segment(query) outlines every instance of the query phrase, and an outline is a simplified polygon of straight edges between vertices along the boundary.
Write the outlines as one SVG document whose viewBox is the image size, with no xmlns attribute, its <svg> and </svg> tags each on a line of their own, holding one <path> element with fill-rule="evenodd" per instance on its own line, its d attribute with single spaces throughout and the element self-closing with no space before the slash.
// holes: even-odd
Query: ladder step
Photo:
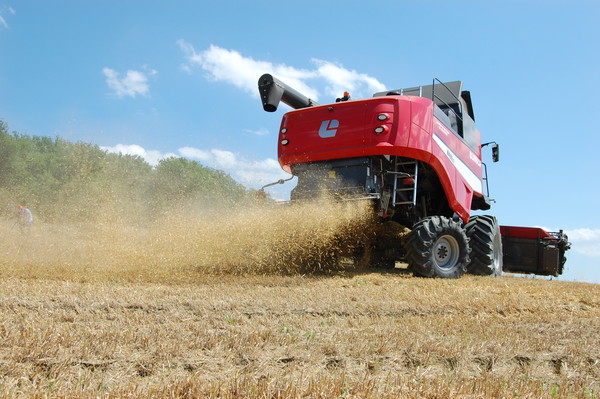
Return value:
<svg viewBox="0 0 600 399">
<path fill-rule="evenodd" d="M 415 162 L 397 162 L 396 165 L 401 166 L 410 165 L 414 165 L 417 163 Z"/>
<path fill-rule="evenodd" d="M 416 181 L 417 179 L 419 165 L 417 161 L 405 158 L 395 157 L 392 162 L 394 170 L 389 172 L 389 173 L 393 175 L 394 183 L 392 201 L 392 205 L 414 205 L 416 201 L 417 187 Z M 405 179 L 414 179 L 413 184 L 404 184 Z M 412 197 L 412 200 L 408 200 L 408 197 Z"/>
<path fill-rule="evenodd" d="M 405 160 L 396 160 L 395 162 L 398 164 L 413 164 L 418 163 L 413 159 L 407 159 Z"/>
</svg>

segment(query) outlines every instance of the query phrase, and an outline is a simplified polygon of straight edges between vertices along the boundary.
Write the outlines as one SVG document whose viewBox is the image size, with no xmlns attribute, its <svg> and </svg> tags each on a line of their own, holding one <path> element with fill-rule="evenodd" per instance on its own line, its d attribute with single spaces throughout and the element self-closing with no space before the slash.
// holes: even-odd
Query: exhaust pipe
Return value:
<svg viewBox="0 0 600 399">
<path fill-rule="evenodd" d="M 258 87 L 264 110 L 268 112 L 275 112 L 280 102 L 284 103 L 295 109 L 310 107 L 319 105 L 319 104 L 282 82 L 276 78 L 269 74 L 264 74 L 259 78 Z"/>
</svg>

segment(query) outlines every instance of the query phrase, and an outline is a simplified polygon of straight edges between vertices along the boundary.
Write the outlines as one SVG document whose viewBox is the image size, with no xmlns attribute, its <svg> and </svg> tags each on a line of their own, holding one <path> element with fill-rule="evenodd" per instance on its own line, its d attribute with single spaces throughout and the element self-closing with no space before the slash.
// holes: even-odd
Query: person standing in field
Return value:
<svg viewBox="0 0 600 399">
<path fill-rule="evenodd" d="M 33 221 L 33 217 L 31 212 L 28 208 L 23 205 L 19 205 L 17 214 L 19 227 L 22 233 L 29 232 L 31 228 Z"/>
</svg>

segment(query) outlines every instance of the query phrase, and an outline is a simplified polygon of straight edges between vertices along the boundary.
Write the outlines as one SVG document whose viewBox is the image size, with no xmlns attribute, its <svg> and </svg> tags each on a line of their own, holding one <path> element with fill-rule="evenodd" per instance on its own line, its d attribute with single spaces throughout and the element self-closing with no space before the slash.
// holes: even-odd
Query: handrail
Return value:
<svg viewBox="0 0 600 399">
<path fill-rule="evenodd" d="M 459 98 L 442 82 L 438 79 L 437 78 L 433 78 L 432 91 L 432 100 L 435 104 L 435 99 L 438 99 L 440 101 L 453 112 L 458 119 L 462 122 L 463 118 L 461 116 L 463 112 L 462 105 L 462 104 Z M 435 94 L 435 89 L 436 81 L 444 87 L 457 101 L 458 107 L 459 105 L 461 115 L 460 116 L 451 106 L 440 97 Z"/>
<path fill-rule="evenodd" d="M 483 169 L 483 173 L 482 180 L 484 180 L 486 185 L 486 196 L 489 197 L 490 197 L 489 186 L 488 179 L 487 166 L 485 162 L 482 162 Z"/>
</svg>

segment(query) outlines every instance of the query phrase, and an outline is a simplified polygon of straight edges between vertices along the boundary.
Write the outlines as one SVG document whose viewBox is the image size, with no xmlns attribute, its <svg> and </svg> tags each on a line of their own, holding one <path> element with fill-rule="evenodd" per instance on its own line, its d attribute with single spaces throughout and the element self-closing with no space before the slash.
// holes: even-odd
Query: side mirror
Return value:
<svg viewBox="0 0 600 399">
<path fill-rule="evenodd" d="M 498 162 L 499 160 L 499 145 L 495 143 L 492 146 L 492 158 L 493 162 Z"/>
</svg>

